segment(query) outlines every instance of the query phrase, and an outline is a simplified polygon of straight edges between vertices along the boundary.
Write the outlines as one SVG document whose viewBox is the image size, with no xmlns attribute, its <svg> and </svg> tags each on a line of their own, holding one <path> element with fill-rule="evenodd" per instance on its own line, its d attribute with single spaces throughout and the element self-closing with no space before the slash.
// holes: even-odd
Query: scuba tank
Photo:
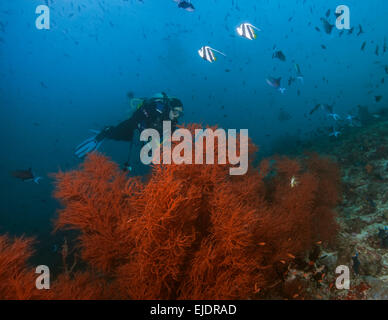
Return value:
<svg viewBox="0 0 388 320">
<path fill-rule="evenodd" d="M 143 104 L 143 103 L 145 99 L 139 98 L 131 98 L 129 103 L 129 107 L 126 111 L 126 117 L 129 119 L 133 114 L 136 110 L 140 109 Z"/>
</svg>

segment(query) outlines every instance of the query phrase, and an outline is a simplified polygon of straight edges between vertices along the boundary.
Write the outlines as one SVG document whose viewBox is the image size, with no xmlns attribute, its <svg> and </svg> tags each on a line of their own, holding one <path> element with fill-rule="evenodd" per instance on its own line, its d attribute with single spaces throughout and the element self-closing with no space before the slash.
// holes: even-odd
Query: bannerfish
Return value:
<svg viewBox="0 0 388 320">
<path fill-rule="evenodd" d="M 276 58 L 282 61 L 286 61 L 286 57 L 283 53 L 283 52 L 279 50 L 280 51 L 275 51 L 275 52 L 272 57 L 272 58 Z"/>
<path fill-rule="evenodd" d="M 217 60 L 213 52 L 214 51 L 219 53 L 223 55 L 223 56 L 227 56 L 225 54 L 219 51 L 208 46 L 204 46 L 200 49 L 198 50 L 198 54 L 199 54 L 201 58 L 211 63 Z"/>
<path fill-rule="evenodd" d="M 18 170 L 12 171 L 10 172 L 12 176 L 23 181 L 33 181 L 37 184 L 39 184 L 39 180 L 43 179 L 41 178 L 43 177 L 38 177 L 34 175 L 31 168 L 27 169 L 29 170 Z"/>
<path fill-rule="evenodd" d="M 267 84 L 274 88 L 278 90 L 283 94 L 286 89 L 285 88 L 281 88 L 280 83 L 281 85 L 281 77 L 277 78 L 271 77 L 267 77 L 266 80 Z"/>
<path fill-rule="evenodd" d="M 260 29 L 256 27 L 249 23 L 242 23 L 241 25 L 237 27 L 237 33 L 241 36 L 250 40 L 253 40 L 257 38 L 257 34 L 256 34 L 255 30 L 260 31 L 261 31 Z"/>
</svg>

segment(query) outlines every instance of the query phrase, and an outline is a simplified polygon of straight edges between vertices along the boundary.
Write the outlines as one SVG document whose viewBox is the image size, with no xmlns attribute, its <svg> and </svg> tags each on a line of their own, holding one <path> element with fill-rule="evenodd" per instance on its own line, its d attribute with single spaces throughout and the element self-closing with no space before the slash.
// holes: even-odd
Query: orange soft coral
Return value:
<svg viewBox="0 0 388 320">
<path fill-rule="evenodd" d="M 56 187 L 55 196 L 63 205 L 56 223 L 56 229 L 78 229 L 80 255 L 89 270 L 75 270 L 66 267 L 69 250 L 66 241 L 64 247 L 65 272 L 53 281 L 50 290 L 36 290 L 35 285 L 36 274 L 25 264 L 32 253 L 30 238 L 10 240 L 7 236 L 0 236 L 0 299 L 196 299 L 244 299 L 271 296 L 271 291 L 284 289 L 283 296 L 288 296 L 285 280 L 288 264 L 304 256 L 315 242 L 331 241 L 336 231 L 333 209 L 338 201 L 339 172 L 335 164 L 314 154 L 302 160 L 278 158 L 273 162 L 264 159 L 258 168 L 253 167 L 251 156 L 248 174 L 241 176 L 229 176 L 229 165 L 163 165 L 153 166 L 151 175 L 145 183 L 136 178 L 127 178 L 117 165 L 100 154 L 90 154 L 79 170 L 56 174 Z M 250 143 L 249 151 L 251 155 L 256 148 Z M 199 126 L 193 125 L 188 127 L 192 131 Z M 216 158 L 218 141 L 215 142 Z"/>
<path fill-rule="evenodd" d="M 50 289 L 41 292 L 41 299 L 48 300 L 103 300 L 119 298 L 112 289 L 112 288 L 108 282 L 100 276 L 95 275 L 88 272 L 76 272 L 71 275 L 64 273 L 60 275 L 53 283 Z"/>
<path fill-rule="evenodd" d="M 55 227 L 82 230 L 79 241 L 82 245 L 82 257 L 95 267 L 105 272 L 112 271 L 122 260 L 127 258 L 132 244 L 125 241 L 128 222 L 133 211 L 130 199 L 124 192 L 127 182 L 125 175 L 120 171 L 116 164 L 99 155 L 91 154 L 83 164 L 82 170 L 77 170 L 64 173 L 60 172 L 56 175 L 57 183 L 57 188 L 54 194 L 56 198 L 60 199 L 65 208 L 61 211 Z"/>
<path fill-rule="evenodd" d="M 35 280 L 37 276 L 32 268 L 27 267 L 27 261 L 33 252 L 31 245 L 32 245 L 33 239 L 21 238 L 11 239 L 5 235 L 0 235 L 0 299 L 13 300 L 17 299 L 19 300 L 40 298 L 40 293 L 35 287 Z"/>
<path fill-rule="evenodd" d="M 335 222 L 333 209 L 338 199 L 338 170 L 332 162 L 314 155 L 302 161 L 279 159 L 271 166 L 269 161 L 263 161 L 258 169 L 251 167 L 245 176 L 229 176 L 229 165 L 159 165 L 153 167 L 149 180 L 144 183 L 137 179 L 126 177 L 113 162 L 98 154 L 92 154 L 86 160 L 81 169 L 57 175 L 57 187 L 55 195 L 63 204 L 56 227 L 80 230 L 80 245 L 83 259 L 115 288 L 114 292 L 122 298 L 145 299 L 238 299 L 256 298 L 259 292 L 269 291 L 283 281 L 283 270 L 296 257 L 305 255 L 315 241 L 330 240 L 335 233 Z M 297 178 L 297 183 L 290 184 L 292 177 Z"/>
</svg>

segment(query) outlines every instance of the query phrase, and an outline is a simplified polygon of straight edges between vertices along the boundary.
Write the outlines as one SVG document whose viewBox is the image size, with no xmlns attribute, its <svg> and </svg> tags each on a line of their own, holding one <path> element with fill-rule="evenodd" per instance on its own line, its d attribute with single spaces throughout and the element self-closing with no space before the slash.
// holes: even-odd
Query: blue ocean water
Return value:
<svg viewBox="0 0 388 320">
<path fill-rule="evenodd" d="M 37 235 L 41 242 L 51 247 L 56 240 L 48 241 L 52 227 L 51 223 L 58 205 L 52 197 L 53 185 L 49 173 L 75 168 L 81 161 L 73 156 L 75 146 L 90 135 L 89 129 L 100 129 L 107 125 L 114 125 L 125 119 L 129 104 L 127 93 L 132 92 L 135 97 L 148 97 L 157 92 L 163 91 L 182 100 L 185 112 L 181 123 L 200 123 L 219 126 L 223 128 L 249 129 L 249 135 L 260 148 L 262 154 L 270 154 L 280 141 L 305 140 L 317 131 L 328 136 L 335 125 L 325 110 L 309 114 L 317 104 L 329 105 L 342 117 L 356 113 L 358 105 L 367 106 L 371 113 L 387 103 L 387 87 L 380 82 L 387 72 L 384 67 L 388 62 L 386 49 L 388 2 L 381 0 L 348 0 L 344 3 L 334 0 L 192 0 L 195 12 L 184 11 L 172 0 L 2 0 L 0 4 L 0 128 L 2 155 L 0 162 L 1 195 L 0 210 L 0 233 Z M 349 6 L 351 30 L 325 32 L 322 18 L 335 25 L 335 8 L 343 3 Z M 100 150 L 122 164 L 128 158 L 128 142 L 105 141 Z M 30 168 L 44 178 L 39 185 L 14 179 L 9 171 Z M 50 30 L 36 29 L 36 7 L 43 4 L 50 8 Z M 237 34 L 236 27 L 247 21 L 261 29 L 256 40 L 244 39 Z M 203 46 L 209 46 L 225 53 L 226 57 L 216 53 L 217 59 L 213 64 L 200 58 L 197 51 Z M 265 82 L 268 77 L 280 78 L 286 90 L 283 95 Z M 296 77 L 295 64 L 299 66 L 305 82 L 288 80 Z M 285 62 L 272 56 L 279 50 L 285 55 Z"/>
</svg>

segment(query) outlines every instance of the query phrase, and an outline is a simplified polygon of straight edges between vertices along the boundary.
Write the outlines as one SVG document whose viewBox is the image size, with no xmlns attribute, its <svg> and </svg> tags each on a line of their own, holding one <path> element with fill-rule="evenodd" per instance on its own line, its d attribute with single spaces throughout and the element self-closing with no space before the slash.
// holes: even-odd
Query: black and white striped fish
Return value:
<svg viewBox="0 0 388 320">
<path fill-rule="evenodd" d="M 241 25 L 237 27 L 237 31 L 239 35 L 246 38 L 250 40 L 253 40 L 257 38 L 257 36 L 255 30 L 260 31 L 261 31 L 260 29 L 256 27 L 249 23 L 242 23 Z"/>
<path fill-rule="evenodd" d="M 211 63 L 217 60 L 216 59 L 216 58 L 213 51 L 217 52 L 223 55 L 223 56 L 227 56 L 225 54 L 215 49 L 208 46 L 202 46 L 198 51 L 198 55 L 199 53 L 200 57 L 207 61 Z"/>
</svg>

